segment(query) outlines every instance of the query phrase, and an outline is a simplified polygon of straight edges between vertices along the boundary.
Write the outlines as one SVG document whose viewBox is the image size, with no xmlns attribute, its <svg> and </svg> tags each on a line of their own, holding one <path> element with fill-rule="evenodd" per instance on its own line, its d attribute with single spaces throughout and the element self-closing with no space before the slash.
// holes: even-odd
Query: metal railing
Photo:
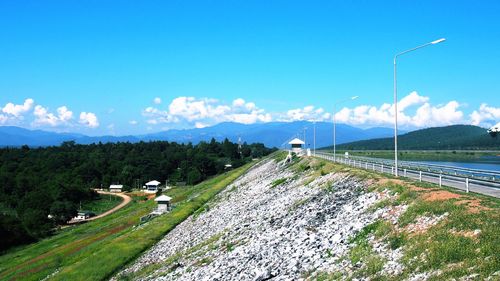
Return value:
<svg viewBox="0 0 500 281">
<path fill-rule="evenodd" d="M 474 169 L 443 165 L 435 164 L 424 163 L 416 161 L 399 161 L 399 165 L 401 168 L 405 168 L 415 170 L 431 172 L 445 174 L 456 176 L 461 176 L 467 178 L 475 178 L 493 181 L 494 182 L 500 183 L 500 171 Z M 387 159 L 372 158 L 359 156 L 348 156 L 352 159 L 355 159 L 370 162 L 378 163 L 382 163 L 387 165 L 394 166 L 394 161 Z"/>
<path fill-rule="evenodd" d="M 471 191 L 496 197 L 500 197 L 500 175 L 495 171 L 486 171 L 467 169 L 453 169 L 453 174 L 445 173 L 442 168 L 437 170 L 428 168 L 428 166 L 423 167 L 418 165 L 410 166 L 405 161 L 403 165 L 399 165 L 398 170 L 399 175 L 408 178 L 416 179 L 421 182 L 427 182 L 459 189 L 467 192 Z M 395 175 L 394 162 L 369 158 L 357 157 L 352 158 L 338 157 L 334 159 L 333 154 L 322 152 L 316 152 L 316 156 L 327 160 L 355 167 L 382 173 Z M 483 174 L 489 175 L 487 177 L 479 176 Z M 465 172 L 462 170 L 472 170 Z"/>
</svg>

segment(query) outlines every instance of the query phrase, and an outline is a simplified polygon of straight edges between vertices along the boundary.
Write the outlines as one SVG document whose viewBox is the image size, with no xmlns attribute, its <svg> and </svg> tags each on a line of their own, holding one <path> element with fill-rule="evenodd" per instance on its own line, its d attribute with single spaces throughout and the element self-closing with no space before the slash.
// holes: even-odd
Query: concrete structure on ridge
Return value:
<svg viewBox="0 0 500 281">
<path fill-rule="evenodd" d="M 302 154 L 303 147 L 302 149 L 302 147 L 305 143 L 305 142 L 297 138 L 296 138 L 292 140 L 287 144 L 291 145 L 291 151 L 297 154 Z"/>
</svg>

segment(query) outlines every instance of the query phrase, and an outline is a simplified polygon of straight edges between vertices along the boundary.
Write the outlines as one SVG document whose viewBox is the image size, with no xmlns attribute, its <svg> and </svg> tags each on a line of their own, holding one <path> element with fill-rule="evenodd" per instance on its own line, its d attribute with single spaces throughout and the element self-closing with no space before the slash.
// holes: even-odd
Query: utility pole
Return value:
<svg viewBox="0 0 500 281">
<path fill-rule="evenodd" d="M 314 138 L 313 143 L 313 155 L 316 156 L 315 151 L 316 153 L 316 121 L 313 121 L 313 126 L 314 124 L 313 131 L 314 131 L 313 138 Z"/>
<path fill-rule="evenodd" d="M 241 136 L 239 136 L 238 139 L 238 152 L 240 156 L 241 159 L 242 156 L 242 143 Z"/>
<path fill-rule="evenodd" d="M 397 117 L 398 113 L 397 106 L 397 99 L 398 101 L 397 94 L 397 58 L 402 55 L 419 49 L 421 48 L 440 43 L 446 40 L 444 37 L 440 39 L 436 40 L 416 47 L 399 53 L 395 55 L 393 60 L 394 68 L 394 92 L 393 90 L 394 98 L 394 153 L 395 171 L 394 175 L 398 178 L 398 141 L 397 137 L 398 133 L 398 122 Z"/>
<path fill-rule="evenodd" d="M 306 134 L 307 127 L 304 127 L 303 131 L 304 129 L 304 143 L 306 147 L 307 150 Z"/>
</svg>

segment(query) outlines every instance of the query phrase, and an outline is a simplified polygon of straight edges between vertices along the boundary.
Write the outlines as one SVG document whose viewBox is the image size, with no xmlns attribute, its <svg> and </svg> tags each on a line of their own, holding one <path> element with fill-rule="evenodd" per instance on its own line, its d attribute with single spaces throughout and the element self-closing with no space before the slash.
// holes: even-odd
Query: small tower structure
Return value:
<svg viewBox="0 0 500 281">
<path fill-rule="evenodd" d="M 302 154 L 303 152 L 303 145 L 306 143 L 298 138 L 295 138 L 289 142 L 289 144 L 291 147 L 291 151 L 297 154 Z"/>
</svg>

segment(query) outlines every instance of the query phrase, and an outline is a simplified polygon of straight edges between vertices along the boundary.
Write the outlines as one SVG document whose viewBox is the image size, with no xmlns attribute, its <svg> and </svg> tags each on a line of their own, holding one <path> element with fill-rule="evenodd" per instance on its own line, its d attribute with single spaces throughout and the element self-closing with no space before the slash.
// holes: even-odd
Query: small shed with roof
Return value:
<svg viewBox="0 0 500 281">
<path fill-rule="evenodd" d="M 122 192 L 123 186 L 124 185 L 110 185 L 109 189 L 110 191 L 111 192 L 118 193 Z"/>
<path fill-rule="evenodd" d="M 291 151 L 297 153 L 302 153 L 302 149 L 305 142 L 299 139 L 300 138 L 295 138 L 288 143 L 291 147 Z"/>
<path fill-rule="evenodd" d="M 172 198 L 168 196 L 164 195 L 162 195 L 154 199 L 157 203 L 158 204 L 157 208 L 154 212 L 154 213 L 161 214 L 167 212 L 171 210 L 171 202 Z"/>
<path fill-rule="evenodd" d="M 159 188 L 160 182 L 156 180 L 153 180 L 146 183 L 145 186 L 146 191 L 151 192 L 157 192 Z"/>
</svg>

